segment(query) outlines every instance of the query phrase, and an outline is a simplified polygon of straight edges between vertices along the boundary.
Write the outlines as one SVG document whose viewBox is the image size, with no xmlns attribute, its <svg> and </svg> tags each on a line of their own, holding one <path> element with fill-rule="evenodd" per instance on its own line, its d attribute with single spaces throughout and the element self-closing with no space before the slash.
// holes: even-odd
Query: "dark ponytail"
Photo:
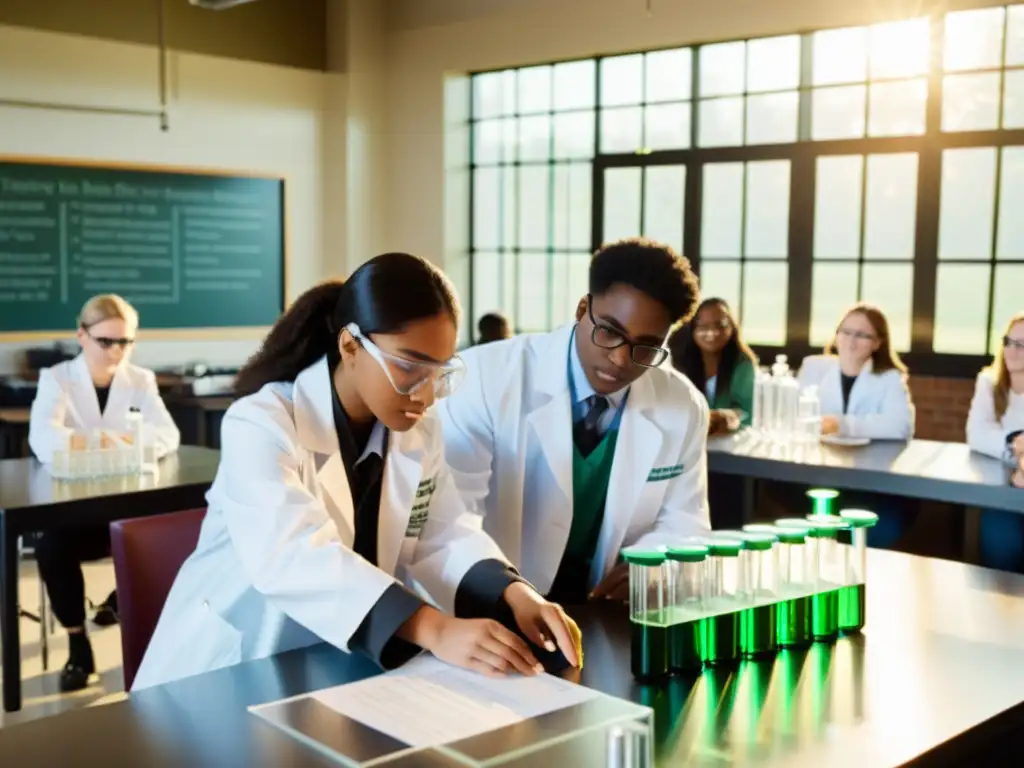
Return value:
<svg viewBox="0 0 1024 768">
<path fill-rule="evenodd" d="M 388 253 L 374 257 L 359 267 L 346 281 L 330 280 L 315 286 L 301 295 L 277 321 L 254 356 L 249 359 L 236 378 L 235 390 L 240 396 L 254 393 L 270 382 L 291 382 L 306 368 L 337 349 L 338 336 L 345 326 L 354 321 L 365 334 L 386 334 L 399 332 L 411 322 L 445 313 L 458 328 L 460 310 L 454 290 L 448 280 L 438 269 L 422 258 L 404 253 Z"/>
</svg>

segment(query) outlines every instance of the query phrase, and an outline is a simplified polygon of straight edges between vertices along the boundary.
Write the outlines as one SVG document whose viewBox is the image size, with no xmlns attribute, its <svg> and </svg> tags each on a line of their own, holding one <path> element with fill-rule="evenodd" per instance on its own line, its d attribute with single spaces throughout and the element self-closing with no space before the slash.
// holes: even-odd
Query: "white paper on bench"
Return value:
<svg viewBox="0 0 1024 768">
<path fill-rule="evenodd" d="M 597 692 L 547 674 L 531 677 L 513 676 L 495 679 L 450 666 L 429 655 L 422 655 L 397 670 L 368 679 L 312 693 L 313 698 L 340 713 L 414 747 L 433 747 L 471 737 L 584 702 L 598 696 Z"/>
</svg>

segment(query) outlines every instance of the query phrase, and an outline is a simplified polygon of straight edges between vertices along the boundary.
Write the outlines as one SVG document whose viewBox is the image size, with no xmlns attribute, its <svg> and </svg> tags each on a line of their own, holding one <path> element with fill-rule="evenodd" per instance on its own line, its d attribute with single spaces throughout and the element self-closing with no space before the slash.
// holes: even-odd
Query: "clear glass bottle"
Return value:
<svg viewBox="0 0 1024 768">
<path fill-rule="evenodd" d="M 709 537 L 704 542 L 708 549 L 708 618 L 703 622 L 701 639 L 702 659 L 704 664 L 713 666 L 733 663 L 739 659 L 739 617 L 743 604 L 742 595 L 746 592 L 739 558 L 744 545 L 741 541 L 722 537 Z"/>
<path fill-rule="evenodd" d="M 846 556 L 846 569 L 844 584 L 839 593 L 839 630 L 844 633 L 857 633 L 864 627 L 866 615 L 867 534 L 869 529 L 878 523 L 878 515 L 867 510 L 847 509 L 840 512 L 840 518 L 850 526 L 851 534 L 850 550 Z"/>
<path fill-rule="evenodd" d="M 631 667 L 634 677 L 642 681 L 654 681 L 667 675 L 669 668 L 668 645 L 668 619 L 670 600 L 668 588 L 668 571 L 665 551 L 655 550 L 625 549 L 622 553 L 625 562 L 629 564 L 630 612 L 632 634 L 631 645 Z"/>
<path fill-rule="evenodd" d="M 708 581 L 708 547 L 695 543 L 670 548 L 666 550 L 669 591 L 671 599 L 668 633 L 669 666 L 672 672 L 683 673 L 699 672 L 702 666 L 701 646 L 702 624 L 705 619 Z"/>
</svg>

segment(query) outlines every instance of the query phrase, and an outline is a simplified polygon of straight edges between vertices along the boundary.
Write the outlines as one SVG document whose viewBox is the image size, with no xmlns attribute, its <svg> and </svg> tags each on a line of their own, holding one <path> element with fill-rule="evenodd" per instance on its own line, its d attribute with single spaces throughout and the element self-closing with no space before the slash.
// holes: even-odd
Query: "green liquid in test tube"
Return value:
<svg viewBox="0 0 1024 768">
<path fill-rule="evenodd" d="M 645 682 L 654 681 L 668 674 L 669 668 L 668 637 L 668 619 L 667 570 L 664 566 L 666 558 L 663 551 L 630 549 L 623 551 L 623 558 L 629 565 L 631 640 L 631 667 L 634 677 Z"/>
<path fill-rule="evenodd" d="M 833 489 L 819 488 L 808 490 L 806 495 L 812 500 L 813 504 L 812 514 L 817 515 L 834 515 L 833 509 L 834 501 L 838 496 L 839 492 Z"/>
<path fill-rule="evenodd" d="M 865 510 L 850 509 L 841 511 L 840 516 L 851 528 L 851 543 L 847 552 L 844 586 L 839 590 L 839 630 L 845 634 L 856 633 L 863 629 L 865 623 L 866 605 L 866 568 L 867 530 L 877 524 L 878 514 Z"/>
</svg>

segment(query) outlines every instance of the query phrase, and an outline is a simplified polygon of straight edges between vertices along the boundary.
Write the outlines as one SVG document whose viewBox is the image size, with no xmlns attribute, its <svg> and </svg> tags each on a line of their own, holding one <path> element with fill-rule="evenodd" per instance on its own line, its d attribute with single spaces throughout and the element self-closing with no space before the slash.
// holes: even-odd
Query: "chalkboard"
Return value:
<svg viewBox="0 0 1024 768">
<path fill-rule="evenodd" d="M 137 308 L 143 329 L 253 328 L 271 325 L 283 309 L 285 286 L 284 226 L 284 182 L 280 179 L 229 176 L 195 171 L 109 167 L 0 159 L 0 334 L 74 331 L 78 312 L 89 297 L 103 293 L 119 293 Z"/>
</svg>

